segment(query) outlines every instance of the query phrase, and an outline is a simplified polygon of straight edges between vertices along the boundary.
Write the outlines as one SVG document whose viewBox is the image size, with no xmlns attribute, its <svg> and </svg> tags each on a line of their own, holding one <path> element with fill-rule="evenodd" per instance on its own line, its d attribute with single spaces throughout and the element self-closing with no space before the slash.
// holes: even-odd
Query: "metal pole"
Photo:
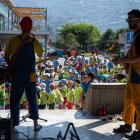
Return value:
<svg viewBox="0 0 140 140">
<path fill-rule="evenodd" d="M 45 35 L 45 58 L 47 58 L 47 35 Z"/>
<path fill-rule="evenodd" d="M 10 10 L 8 8 L 8 29 L 9 31 L 9 26 L 10 18 L 9 20 L 10 16 Z"/>
<path fill-rule="evenodd" d="M 45 58 L 47 58 L 47 35 L 45 35 Z M 45 14 L 45 30 L 47 33 L 47 9 L 46 7 Z"/>
</svg>

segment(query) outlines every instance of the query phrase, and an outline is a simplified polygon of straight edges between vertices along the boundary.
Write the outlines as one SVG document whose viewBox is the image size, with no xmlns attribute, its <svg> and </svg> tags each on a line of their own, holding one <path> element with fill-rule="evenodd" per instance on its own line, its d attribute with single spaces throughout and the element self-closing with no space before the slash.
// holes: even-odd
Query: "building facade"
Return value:
<svg viewBox="0 0 140 140">
<path fill-rule="evenodd" d="M 22 17 L 29 16 L 33 21 L 33 27 L 32 32 L 35 36 L 38 40 L 39 38 L 40 43 L 44 45 L 44 46 L 47 46 L 48 33 L 47 30 L 46 26 L 47 24 L 47 9 L 38 7 L 40 8 L 34 7 L 36 8 L 26 7 L 18 7 L 14 6 L 14 4 L 9 0 L 0 0 L 0 48 L 2 49 L 6 48 L 8 42 L 10 38 L 21 33 L 21 29 L 20 28 L 19 23 Z M 46 58 L 47 51 L 46 47 L 45 48 L 45 56 Z"/>
<path fill-rule="evenodd" d="M 1 2 L 0 3 L 0 30 L 16 30 L 17 28 L 18 23 L 19 25 L 19 20 L 20 20 L 18 16 L 9 8 L 6 6 Z"/>
<path fill-rule="evenodd" d="M 0 31 L 7 31 L 11 30 L 11 31 L 13 30 L 17 30 L 18 25 L 17 27 L 18 23 L 19 25 L 19 20 L 20 20 L 18 16 L 7 6 L 6 5 L 5 3 L 1 2 L 0 3 Z M 5 48 L 8 41 L 7 37 L 3 35 L 0 35 L 0 48 Z"/>
</svg>

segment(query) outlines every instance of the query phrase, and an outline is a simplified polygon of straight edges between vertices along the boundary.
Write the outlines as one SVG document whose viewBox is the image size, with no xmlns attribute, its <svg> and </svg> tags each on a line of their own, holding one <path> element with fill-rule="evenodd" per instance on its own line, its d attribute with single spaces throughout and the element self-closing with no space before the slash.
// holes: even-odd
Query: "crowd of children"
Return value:
<svg viewBox="0 0 140 140">
<path fill-rule="evenodd" d="M 84 107 L 84 102 L 87 94 L 88 88 L 91 82 L 97 83 L 101 82 L 103 83 L 122 82 L 126 82 L 126 75 L 124 67 L 120 65 L 115 65 L 112 61 L 111 59 L 107 60 L 105 59 L 101 59 L 96 55 L 94 55 L 88 58 L 85 58 L 84 55 L 80 55 L 82 56 L 70 57 L 65 57 L 64 64 L 60 66 L 58 59 L 55 59 L 55 60 L 42 63 L 36 66 L 36 73 L 37 79 L 36 83 L 37 93 L 37 98 L 38 108 L 41 109 L 46 109 L 44 108 L 53 109 L 57 108 L 62 109 L 80 109 Z M 10 83 L 6 83 L 0 86 L 0 109 L 9 109 Z M 25 92 L 21 100 L 21 108 L 28 108 L 28 104 L 26 100 L 26 95 Z"/>
</svg>

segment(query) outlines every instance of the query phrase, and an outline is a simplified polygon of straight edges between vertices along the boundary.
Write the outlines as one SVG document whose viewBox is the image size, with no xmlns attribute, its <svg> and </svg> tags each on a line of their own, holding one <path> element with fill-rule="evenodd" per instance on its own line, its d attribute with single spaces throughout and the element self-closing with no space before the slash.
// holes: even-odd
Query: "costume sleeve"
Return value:
<svg viewBox="0 0 140 140">
<path fill-rule="evenodd" d="M 139 55 L 140 57 L 140 35 L 138 35 L 138 36 L 135 43 L 135 47 L 137 55 Z"/>
<path fill-rule="evenodd" d="M 36 53 L 38 57 L 42 57 L 43 53 L 43 49 L 40 44 L 38 40 L 35 39 L 34 44 L 35 53 Z"/>
</svg>

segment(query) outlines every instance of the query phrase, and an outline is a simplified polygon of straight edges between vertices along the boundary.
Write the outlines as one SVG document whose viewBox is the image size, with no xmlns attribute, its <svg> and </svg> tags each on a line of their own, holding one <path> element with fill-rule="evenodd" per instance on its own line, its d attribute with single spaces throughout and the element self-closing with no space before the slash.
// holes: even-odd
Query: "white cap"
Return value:
<svg viewBox="0 0 140 140">
<path fill-rule="evenodd" d="M 41 83 L 40 85 L 41 89 L 45 89 L 46 88 L 46 84 L 45 83 Z"/>
</svg>

